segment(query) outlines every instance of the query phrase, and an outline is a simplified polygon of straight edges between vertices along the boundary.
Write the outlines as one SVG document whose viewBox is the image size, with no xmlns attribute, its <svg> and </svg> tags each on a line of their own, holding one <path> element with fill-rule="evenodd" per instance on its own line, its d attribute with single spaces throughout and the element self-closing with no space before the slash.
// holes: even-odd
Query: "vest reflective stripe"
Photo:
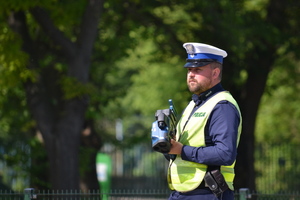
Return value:
<svg viewBox="0 0 300 200">
<path fill-rule="evenodd" d="M 235 176 L 234 169 L 235 161 L 234 164 L 233 164 L 230 166 L 221 166 L 221 172 L 223 175 L 228 186 L 231 190 L 234 190 L 233 183 L 234 178 Z"/>
<path fill-rule="evenodd" d="M 188 121 L 189 115 L 192 111 L 195 105 L 193 101 L 191 101 L 185 110 L 181 118 L 178 123 L 177 128 L 178 131 L 176 137 L 178 141 L 185 145 L 197 147 L 205 146 L 205 137 L 204 130 L 209 116 L 211 112 L 217 103 L 223 100 L 226 100 L 232 103 L 238 110 L 240 112 L 237 104 L 229 92 L 225 91 L 224 92 L 220 92 L 213 96 L 198 109 Z M 182 160 L 181 156 L 178 155 L 175 160 L 170 162 L 168 173 L 168 181 L 170 189 L 175 190 L 182 192 L 190 191 L 196 189 L 201 183 L 203 179 L 207 169 L 207 165 Z M 235 162 L 230 166 L 221 166 L 221 171 L 230 189 L 234 190 L 233 186 L 234 174 L 234 168 Z M 240 114 L 240 122 L 238 134 L 238 141 L 241 130 L 241 124 L 242 120 Z"/>
</svg>

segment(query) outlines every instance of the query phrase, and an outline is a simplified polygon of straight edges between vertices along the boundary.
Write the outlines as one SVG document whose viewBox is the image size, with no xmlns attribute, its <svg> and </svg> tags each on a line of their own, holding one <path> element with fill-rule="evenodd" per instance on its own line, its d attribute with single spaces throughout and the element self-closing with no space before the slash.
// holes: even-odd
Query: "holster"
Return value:
<svg viewBox="0 0 300 200">
<path fill-rule="evenodd" d="M 225 180 L 223 175 L 222 174 L 219 169 L 214 169 L 216 170 L 208 171 L 207 171 L 205 175 L 204 180 L 206 184 L 210 189 L 217 197 L 221 195 L 224 191 L 228 189 L 228 186 Z"/>
</svg>

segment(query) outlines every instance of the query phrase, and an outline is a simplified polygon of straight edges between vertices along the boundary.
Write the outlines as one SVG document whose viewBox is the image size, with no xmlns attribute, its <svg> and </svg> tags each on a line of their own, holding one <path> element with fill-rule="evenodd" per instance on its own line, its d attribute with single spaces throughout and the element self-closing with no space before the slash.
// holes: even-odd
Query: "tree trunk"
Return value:
<svg viewBox="0 0 300 200">
<path fill-rule="evenodd" d="M 276 49 L 274 46 L 270 46 L 267 49 L 269 53 L 264 53 L 265 49 L 264 47 L 268 46 L 268 44 L 262 41 L 262 46 L 258 46 L 252 50 L 254 52 L 249 52 L 249 58 L 251 58 L 248 63 L 249 64 L 248 77 L 244 90 L 241 94 L 246 94 L 243 99 L 243 96 L 240 103 L 243 120 L 243 127 L 240 142 L 238 149 L 238 153 L 236 166 L 236 170 L 237 178 L 235 182 L 236 188 L 249 188 L 252 190 L 256 190 L 255 183 L 255 177 L 256 177 L 254 164 L 255 140 L 255 126 L 256 118 L 261 98 L 264 92 L 269 72 L 271 71 L 271 65 L 272 67 L 275 60 L 274 54 L 275 56 Z M 268 57 L 258 57 L 255 59 L 250 56 L 255 54 L 262 55 L 271 55 Z M 256 64 L 259 63 L 259 66 Z"/>
<path fill-rule="evenodd" d="M 79 189 L 79 158 L 80 136 L 84 126 L 84 119 L 85 113 L 88 103 L 88 98 L 84 94 L 67 100 L 62 98 L 58 105 L 54 105 L 51 101 L 58 98 L 52 97 L 44 83 L 42 74 L 34 81 L 29 80 L 24 83 L 29 108 L 34 120 L 37 122 L 37 128 L 41 133 L 43 137 L 50 164 L 50 178 L 53 189 Z M 89 73 L 90 59 L 92 52 L 93 46 L 97 33 L 98 24 L 102 10 L 103 0 L 89 0 L 84 14 L 82 20 L 81 30 L 76 43 L 71 42 L 67 37 L 54 26 L 47 12 L 40 7 L 32 8 L 30 12 L 44 31 L 49 37 L 52 42 L 61 47 L 64 54 L 58 55 L 62 60 L 66 60 L 68 65 L 67 76 L 73 78 L 80 83 L 84 84 L 88 82 L 89 78 Z M 27 28 L 26 18 L 24 12 L 20 11 L 10 15 L 9 23 L 12 29 L 21 36 L 23 43 L 22 50 L 29 55 L 28 69 L 39 69 L 39 62 L 37 50 Z M 62 88 L 55 88 L 60 91 Z"/>
<path fill-rule="evenodd" d="M 284 17 L 286 13 L 285 11 L 287 4 L 282 0 L 273 0 L 269 2 L 267 16 L 262 34 L 255 38 L 255 48 L 245 56 L 248 60 L 248 78 L 244 89 L 241 93 L 241 100 L 243 120 L 243 129 L 240 143 L 238 151 L 238 155 L 236 169 L 237 178 L 235 182 L 236 188 L 249 188 L 256 191 L 255 178 L 256 177 L 254 164 L 255 158 L 254 159 L 255 145 L 255 129 L 257 113 L 259 108 L 260 101 L 264 91 L 269 74 L 276 59 L 276 54 L 277 48 L 281 46 L 281 40 L 276 33 L 276 27 L 285 27 L 286 22 Z M 272 41 L 268 38 L 272 36 Z"/>
<path fill-rule="evenodd" d="M 49 156 L 50 166 L 50 173 L 51 177 L 52 189 L 79 189 L 79 158 L 80 136 L 81 132 L 83 128 L 84 117 L 84 113 L 87 105 L 84 101 L 76 100 L 71 100 L 67 105 L 63 115 L 59 122 L 55 126 L 53 134 L 54 136 L 52 140 L 45 141 L 47 147 L 47 151 Z"/>
</svg>

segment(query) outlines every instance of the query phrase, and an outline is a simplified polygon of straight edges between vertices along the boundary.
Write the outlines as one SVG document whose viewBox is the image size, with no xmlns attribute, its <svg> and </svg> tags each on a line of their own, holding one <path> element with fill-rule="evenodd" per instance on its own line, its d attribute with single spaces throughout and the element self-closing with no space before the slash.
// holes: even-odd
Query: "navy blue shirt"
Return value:
<svg viewBox="0 0 300 200">
<path fill-rule="evenodd" d="M 211 142 L 210 146 L 202 147 L 183 146 L 181 156 L 183 160 L 185 160 L 208 165 L 223 165 L 227 166 L 233 164 L 236 158 L 237 152 L 237 146 L 238 128 L 240 121 L 240 116 L 238 111 L 236 107 L 231 103 L 227 101 L 220 101 L 214 108 L 211 113 L 208 119 L 207 123 L 205 127 L 205 134 L 209 135 Z M 193 95 L 193 100 L 199 105 L 194 108 L 193 112 L 198 108 L 205 102 L 209 100 L 213 95 L 224 90 L 220 83 L 209 90 L 199 95 Z"/>
</svg>

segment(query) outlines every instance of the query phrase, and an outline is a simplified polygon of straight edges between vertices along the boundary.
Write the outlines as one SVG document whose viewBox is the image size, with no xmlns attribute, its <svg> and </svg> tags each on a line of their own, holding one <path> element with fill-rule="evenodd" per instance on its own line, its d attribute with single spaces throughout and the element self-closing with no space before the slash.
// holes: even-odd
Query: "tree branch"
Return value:
<svg viewBox="0 0 300 200">
<path fill-rule="evenodd" d="M 58 45 L 62 48 L 67 57 L 70 58 L 76 55 L 76 46 L 67 38 L 64 35 L 60 30 L 55 27 L 47 12 L 43 8 L 39 7 L 35 7 L 31 9 L 30 8 L 30 12 L 38 23 L 42 28 L 47 35 Z"/>
<path fill-rule="evenodd" d="M 97 34 L 97 30 L 100 17 L 103 11 L 103 4 L 104 0 L 89 0 L 82 20 L 81 25 L 79 36 L 77 42 L 77 43 L 81 50 L 81 53 L 83 53 L 87 56 L 90 56 L 93 48 L 94 42 L 96 38 Z"/>
</svg>

